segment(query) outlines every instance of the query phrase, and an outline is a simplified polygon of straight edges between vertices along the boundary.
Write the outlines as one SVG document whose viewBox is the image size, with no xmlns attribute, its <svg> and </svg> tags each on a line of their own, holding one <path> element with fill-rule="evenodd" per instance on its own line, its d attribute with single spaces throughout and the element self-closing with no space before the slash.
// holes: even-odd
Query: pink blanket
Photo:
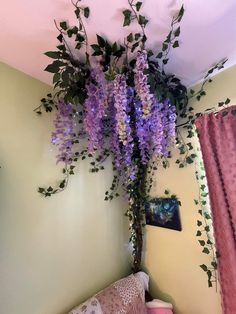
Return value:
<svg viewBox="0 0 236 314">
<path fill-rule="evenodd" d="M 138 276 L 131 275 L 116 282 L 107 288 L 97 294 L 93 297 L 74 309 L 68 314 L 119 314 L 147 314 L 144 297 L 145 292 L 143 283 L 140 280 Z"/>
</svg>

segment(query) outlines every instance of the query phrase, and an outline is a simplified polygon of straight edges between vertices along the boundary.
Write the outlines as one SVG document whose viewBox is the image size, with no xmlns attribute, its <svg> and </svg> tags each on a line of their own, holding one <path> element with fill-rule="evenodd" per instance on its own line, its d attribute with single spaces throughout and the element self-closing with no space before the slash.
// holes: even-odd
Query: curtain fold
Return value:
<svg viewBox="0 0 236 314">
<path fill-rule="evenodd" d="M 198 118 L 195 123 L 197 128 L 208 183 L 209 195 L 211 206 L 216 244 L 216 248 L 219 254 L 218 265 L 219 278 L 221 286 L 222 306 L 224 314 L 236 314 L 236 106 L 231 107 L 223 110 L 215 115 L 214 113 L 204 115 Z"/>
</svg>

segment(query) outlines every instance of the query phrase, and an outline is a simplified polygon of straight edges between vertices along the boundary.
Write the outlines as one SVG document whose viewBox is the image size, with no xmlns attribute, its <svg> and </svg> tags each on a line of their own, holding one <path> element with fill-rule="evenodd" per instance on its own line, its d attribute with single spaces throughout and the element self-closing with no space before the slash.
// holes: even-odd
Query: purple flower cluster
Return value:
<svg viewBox="0 0 236 314">
<path fill-rule="evenodd" d="M 170 100 L 166 100 L 161 103 L 155 100 L 154 109 L 151 117 L 152 123 L 151 121 L 152 141 L 152 148 L 153 152 L 156 157 L 163 157 L 161 156 L 167 157 L 170 149 L 170 145 L 173 141 L 175 137 L 176 119 L 175 107 L 171 105 Z"/>
<path fill-rule="evenodd" d="M 91 71 L 91 80 L 87 87 L 87 98 L 84 104 L 85 109 L 84 126 L 85 130 L 88 134 L 89 140 L 88 148 L 89 152 L 93 152 L 103 146 L 103 137 L 102 130 L 103 132 L 102 120 L 104 116 L 105 112 L 106 92 L 106 84 L 104 74 L 101 69 L 96 68 Z"/>
<path fill-rule="evenodd" d="M 174 142 L 176 135 L 176 118 L 177 120 L 176 110 L 175 106 L 172 105 L 169 100 L 165 100 L 164 105 L 164 113 L 166 121 L 166 124 L 164 125 L 165 137 L 165 149 L 163 152 L 163 156 L 167 157 L 168 155 L 168 153 L 172 143 L 174 143 Z"/>
<path fill-rule="evenodd" d="M 130 120 L 130 116 L 129 114 L 130 110 L 129 105 L 129 99 L 130 95 L 128 93 L 131 91 L 127 87 L 126 80 L 125 76 L 120 74 L 115 77 L 114 83 L 114 106 L 116 110 L 116 116 L 115 114 L 116 124 L 116 131 L 118 135 L 120 141 L 123 145 L 124 156 L 124 160 L 123 160 L 126 165 L 130 165 L 132 156 L 133 148 L 133 140 L 131 132 Z"/>
<path fill-rule="evenodd" d="M 139 144 L 140 152 L 143 164 L 147 164 L 149 161 L 152 154 L 156 157 L 167 157 L 170 149 L 170 145 L 173 141 L 175 137 L 176 120 L 175 107 L 170 104 L 169 100 L 165 100 L 164 102 L 159 102 L 153 97 L 153 102 L 151 114 L 146 118 L 143 117 L 142 112 L 141 102 L 135 98 L 134 100 L 136 119 L 136 132 Z"/>
<path fill-rule="evenodd" d="M 150 148 L 150 131 L 151 117 L 144 118 L 142 112 L 142 108 L 141 101 L 136 99 L 134 99 L 134 103 L 136 120 L 136 128 L 137 140 L 138 138 L 140 152 L 143 164 L 147 164 L 149 160 Z"/>
<path fill-rule="evenodd" d="M 63 162 L 66 164 L 70 164 L 72 161 L 73 154 L 72 150 L 74 133 L 73 109 L 72 105 L 66 103 L 62 100 L 60 100 L 58 104 L 58 111 L 56 115 L 56 117 L 54 121 L 55 130 L 52 134 L 51 139 L 52 144 L 53 144 L 59 147 L 59 149 L 58 147 L 59 152 L 57 156 L 57 163 L 59 162 Z"/>
<path fill-rule="evenodd" d="M 88 151 L 92 153 L 97 150 L 102 154 L 106 146 L 109 145 L 108 149 L 113 153 L 115 166 L 119 173 L 124 188 L 137 178 L 138 169 L 134 155 L 134 147 L 138 144 L 139 151 L 135 150 L 135 154 L 139 153 L 143 164 L 147 164 L 153 156 L 159 158 L 168 156 L 170 145 L 173 141 L 175 137 L 176 119 L 175 107 L 167 100 L 161 102 L 157 100 L 151 92 L 148 82 L 148 78 L 145 72 L 148 68 L 147 57 L 147 53 L 144 51 L 138 53 L 136 64 L 134 79 L 134 87 L 127 86 L 125 74 L 117 74 L 113 81 L 106 81 L 102 69 L 95 67 L 91 72 L 91 76 L 86 86 L 87 92 L 87 97 L 84 104 L 84 109 L 83 128 L 88 137 Z M 59 146 L 59 153 L 57 156 L 57 162 L 62 161 L 68 164 L 72 162 L 73 156 L 72 148 L 74 143 L 75 129 L 73 118 L 73 108 L 71 104 L 60 101 L 58 105 L 58 112 L 55 121 L 55 126 L 56 130 L 52 135 L 52 143 Z M 84 133 L 81 131 L 78 136 L 84 137 Z"/>
<path fill-rule="evenodd" d="M 143 117 L 146 118 L 150 115 L 152 108 L 153 100 L 154 96 L 153 95 L 150 91 L 150 87 L 148 83 L 148 77 L 145 73 L 145 72 L 148 68 L 147 56 L 147 52 L 145 50 L 143 51 L 139 51 L 137 55 L 136 64 L 134 71 L 134 80 L 136 93 L 142 104 L 142 109 Z"/>
</svg>

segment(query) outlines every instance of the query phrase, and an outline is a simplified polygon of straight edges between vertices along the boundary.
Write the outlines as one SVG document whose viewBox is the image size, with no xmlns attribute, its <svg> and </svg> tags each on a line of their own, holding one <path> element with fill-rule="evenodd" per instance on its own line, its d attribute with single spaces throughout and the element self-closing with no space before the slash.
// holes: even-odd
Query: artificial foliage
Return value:
<svg viewBox="0 0 236 314">
<path fill-rule="evenodd" d="M 54 61 L 44 69 L 53 74 L 54 92 L 41 100 L 41 105 L 34 110 L 39 114 L 44 110 L 49 113 L 55 108 L 56 114 L 54 124 L 55 130 L 52 135 L 51 142 L 58 148 L 57 162 L 63 164 L 63 177 L 56 187 L 41 187 L 37 190 L 44 196 L 48 197 L 65 189 L 68 184 L 69 177 L 74 174 L 74 169 L 78 164 L 79 160 L 89 159 L 91 167 L 91 172 L 97 172 L 104 169 L 105 161 L 111 157 L 114 174 L 113 181 L 109 190 L 105 192 L 104 200 L 109 201 L 116 197 L 121 196 L 127 199 L 128 203 L 126 214 L 130 222 L 130 240 L 133 246 L 133 271 L 139 271 L 141 263 L 143 240 L 144 212 L 144 205 L 152 185 L 154 171 L 161 166 L 167 167 L 172 147 L 177 143 L 181 157 L 176 160 L 180 168 L 192 163 L 196 156 L 193 152 L 191 142 L 185 143 L 179 129 L 187 128 L 189 138 L 193 137 L 192 124 L 194 119 L 193 108 L 188 106 L 189 99 L 195 97 L 199 100 L 206 94 L 204 87 L 212 81 L 210 77 L 214 71 L 223 67 L 225 60 L 217 64 L 209 70 L 204 78 L 203 83 L 199 91 L 188 91 L 179 78 L 166 72 L 166 65 L 169 61 L 171 49 L 179 48 L 180 24 L 184 14 L 183 5 L 172 20 L 169 33 L 158 51 L 151 50 L 145 31 L 148 19 L 142 12 L 142 1 L 128 0 L 128 8 L 123 11 L 123 28 L 136 23 L 141 30 L 135 33 L 131 32 L 126 38 L 111 42 L 102 36 L 97 34 L 97 42 L 90 44 L 85 26 L 90 16 L 90 8 L 83 5 L 82 0 L 73 3 L 75 15 L 79 24 L 71 27 L 65 20 L 55 25 L 59 32 L 57 50 L 44 53 Z"/>
</svg>

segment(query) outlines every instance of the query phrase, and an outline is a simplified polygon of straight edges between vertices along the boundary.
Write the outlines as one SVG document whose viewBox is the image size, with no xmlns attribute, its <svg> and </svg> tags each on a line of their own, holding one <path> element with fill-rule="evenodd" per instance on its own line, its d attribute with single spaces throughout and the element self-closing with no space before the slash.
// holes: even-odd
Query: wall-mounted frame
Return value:
<svg viewBox="0 0 236 314">
<path fill-rule="evenodd" d="M 147 201 L 145 205 L 146 220 L 146 224 L 175 230 L 179 231 L 183 230 L 182 229 L 179 210 L 179 202 L 177 198 L 152 198 Z"/>
</svg>

